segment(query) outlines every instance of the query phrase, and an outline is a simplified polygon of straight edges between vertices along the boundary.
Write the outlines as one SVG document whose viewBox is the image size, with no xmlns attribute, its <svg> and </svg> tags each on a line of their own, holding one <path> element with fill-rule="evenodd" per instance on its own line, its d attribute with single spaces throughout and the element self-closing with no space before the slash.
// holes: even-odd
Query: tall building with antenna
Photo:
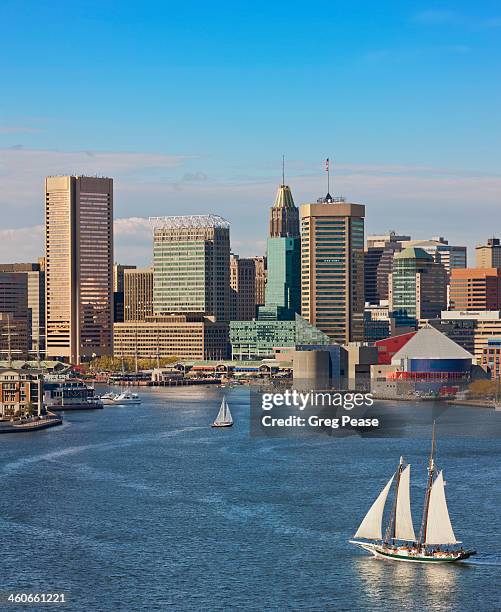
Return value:
<svg viewBox="0 0 501 612">
<path fill-rule="evenodd" d="M 301 314 L 308 321 L 326 334 L 337 343 L 343 344 L 353 341 L 363 341 L 364 337 L 363 317 L 364 313 L 364 227 L 365 205 L 350 203 L 341 197 L 332 197 L 330 193 L 330 176 L 329 159 L 326 163 L 327 179 L 327 196 L 318 199 L 316 203 L 302 204 L 300 209 L 301 231 Z"/>
<path fill-rule="evenodd" d="M 284 161 L 282 167 L 282 183 L 279 187 L 274 204 L 270 211 L 270 233 L 267 243 L 267 281 L 265 293 L 265 306 L 259 310 L 263 316 L 275 316 L 276 318 L 291 319 L 300 311 L 300 249 L 299 212 L 294 203 L 290 187 L 285 182 Z"/>
</svg>

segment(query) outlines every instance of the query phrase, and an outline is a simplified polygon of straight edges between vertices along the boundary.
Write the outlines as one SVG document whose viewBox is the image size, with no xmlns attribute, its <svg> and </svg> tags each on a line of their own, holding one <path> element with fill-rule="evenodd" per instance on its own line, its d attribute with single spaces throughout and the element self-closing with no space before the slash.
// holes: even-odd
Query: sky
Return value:
<svg viewBox="0 0 501 612">
<path fill-rule="evenodd" d="M 394 230 L 422 239 L 442 235 L 454 244 L 467 244 L 472 266 L 474 246 L 501 232 L 501 5 L 497 0 L 429 2 L 397 0 L 263 1 L 120 1 L 1 0 L 0 9 L 0 261 L 30 261 L 43 253 L 43 179 L 48 174 L 96 174 L 114 177 L 115 260 L 144 266 L 152 259 L 150 216 L 215 213 L 230 220 L 232 250 L 242 256 L 265 253 L 269 210 L 281 179 L 282 154 L 286 159 L 286 178 L 297 204 L 314 201 L 326 193 L 325 157 L 331 158 L 333 192 L 366 206 L 366 234 Z"/>
</svg>

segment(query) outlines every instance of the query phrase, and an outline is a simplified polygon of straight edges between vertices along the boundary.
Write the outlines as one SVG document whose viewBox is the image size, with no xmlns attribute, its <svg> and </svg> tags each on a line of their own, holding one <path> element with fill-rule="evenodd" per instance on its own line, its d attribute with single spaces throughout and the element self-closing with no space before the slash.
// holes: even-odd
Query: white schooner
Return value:
<svg viewBox="0 0 501 612">
<path fill-rule="evenodd" d="M 435 464 L 435 424 L 433 422 L 432 445 L 428 468 L 428 476 L 421 529 L 417 539 L 414 530 L 410 500 L 410 465 L 405 463 L 402 456 L 396 472 L 390 479 L 367 513 L 354 536 L 363 540 L 350 540 L 350 543 L 357 545 L 375 556 L 397 561 L 439 563 L 448 563 L 461 561 L 475 554 L 473 550 L 467 551 L 456 546 L 462 543 L 456 539 L 451 523 L 445 497 L 443 471 L 438 471 Z M 382 532 L 383 515 L 388 495 L 393 482 L 395 482 L 395 492 L 388 523 L 384 536 Z"/>
</svg>

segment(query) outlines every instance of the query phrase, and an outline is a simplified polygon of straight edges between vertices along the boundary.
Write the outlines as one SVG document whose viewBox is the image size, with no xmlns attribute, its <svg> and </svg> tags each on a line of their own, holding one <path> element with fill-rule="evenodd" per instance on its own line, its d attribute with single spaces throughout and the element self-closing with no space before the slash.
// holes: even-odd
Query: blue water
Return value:
<svg viewBox="0 0 501 612">
<path fill-rule="evenodd" d="M 249 437 L 248 391 L 242 387 L 227 394 L 237 425 L 220 431 L 207 427 L 216 414 L 222 391 L 215 388 L 142 390 L 143 404 L 137 407 L 108 407 L 101 411 L 66 413 L 64 426 L 41 432 L 0 437 L 0 591 L 67 592 L 71 610 L 471 610 L 500 610 L 501 446 L 498 438 L 439 438 L 438 464 L 445 469 L 450 510 L 457 537 L 480 553 L 469 564 L 432 566 L 375 560 L 346 542 L 403 454 L 413 466 L 415 507 L 421 509 L 429 440 L 424 438 L 388 439 L 333 438 L 322 434 L 285 439 Z M 494 418 L 491 410 L 463 409 L 457 413 L 484 425 Z M 427 437 L 429 425 L 419 425 Z"/>
</svg>

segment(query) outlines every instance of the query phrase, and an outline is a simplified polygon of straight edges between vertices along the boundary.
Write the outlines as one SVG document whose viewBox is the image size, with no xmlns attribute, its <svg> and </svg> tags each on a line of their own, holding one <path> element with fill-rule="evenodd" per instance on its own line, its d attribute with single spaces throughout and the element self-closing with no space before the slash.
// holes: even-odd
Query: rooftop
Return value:
<svg viewBox="0 0 501 612">
<path fill-rule="evenodd" d="M 176 216 L 150 217 L 149 220 L 155 229 L 181 229 L 204 228 L 222 228 L 229 229 L 230 223 L 222 217 L 217 215 L 207 214 L 209 215 L 190 215 Z"/>
<path fill-rule="evenodd" d="M 395 353 L 392 359 L 392 364 L 396 364 L 403 359 L 422 359 L 453 360 L 474 359 L 474 356 L 445 335 L 432 326 L 427 325 L 416 332 L 397 353 Z"/>
</svg>

